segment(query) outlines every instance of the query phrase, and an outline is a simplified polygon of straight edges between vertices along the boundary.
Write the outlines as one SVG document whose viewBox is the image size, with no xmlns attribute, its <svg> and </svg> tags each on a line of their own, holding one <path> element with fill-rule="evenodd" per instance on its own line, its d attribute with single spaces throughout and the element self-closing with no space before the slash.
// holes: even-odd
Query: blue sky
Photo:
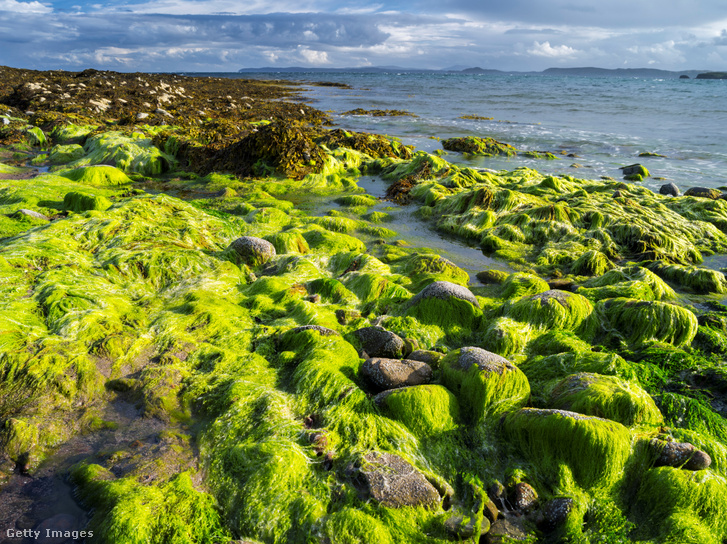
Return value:
<svg viewBox="0 0 727 544">
<path fill-rule="evenodd" d="M 241 67 L 284 66 L 332 67 L 394 65 L 419 68 L 447 68 L 453 66 L 476 66 L 506 70 L 540 70 L 550 67 L 598 66 L 608 68 L 648 67 L 675 70 L 695 69 L 727 70 L 727 3 L 722 0 L 428 0 L 416 2 L 387 1 L 369 2 L 321 0 L 236 1 L 232 0 L 170 0 L 93 2 L 79 1 L 0 0 L 0 64 L 23 68 L 76 70 L 90 67 L 123 71 L 235 71 Z"/>
</svg>

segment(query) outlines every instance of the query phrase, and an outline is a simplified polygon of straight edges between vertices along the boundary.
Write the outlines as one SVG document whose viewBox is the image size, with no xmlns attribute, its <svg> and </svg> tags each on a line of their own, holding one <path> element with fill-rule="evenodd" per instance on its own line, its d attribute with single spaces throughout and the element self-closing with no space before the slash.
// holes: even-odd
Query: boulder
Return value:
<svg viewBox="0 0 727 544">
<path fill-rule="evenodd" d="M 630 165 L 620 168 L 624 177 L 634 176 L 649 177 L 649 171 L 642 165 L 637 163 L 637 164 Z"/>
<path fill-rule="evenodd" d="M 691 196 L 701 198 L 706 198 L 714 200 L 718 199 L 722 194 L 719 190 L 711 188 L 699 187 L 693 187 L 684 192 L 684 196 Z"/>
<path fill-rule="evenodd" d="M 476 276 L 479 281 L 484 284 L 498 284 L 502 283 L 509 277 L 508 273 L 500 270 L 492 269 L 477 272 Z"/>
<path fill-rule="evenodd" d="M 403 339 L 394 333 L 387 330 L 379 326 L 363 327 L 357 330 L 352 333 L 358 342 L 360 351 L 365 352 L 370 357 L 393 358 L 400 358 L 406 356 L 406 345 Z"/>
<path fill-rule="evenodd" d="M 509 502 L 513 509 L 524 512 L 528 512 L 536 506 L 538 499 L 538 494 L 532 486 L 524 482 L 519 482 L 512 487 L 508 495 Z"/>
<path fill-rule="evenodd" d="M 363 456 L 359 462 L 358 475 L 371 497 L 383 505 L 390 508 L 397 508 L 407 506 L 415 506 L 436 507 L 441 500 L 440 496 L 435 487 L 412 465 L 401 457 L 390 453 L 370 452 Z"/>
<path fill-rule="evenodd" d="M 471 516 L 469 517 L 462 514 L 454 514 L 444 522 L 444 526 L 448 533 L 461 539 L 468 539 L 474 536 L 477 523 L 477 516 Z M 486 518 L 482 518 L 480 521 L 480 526 L 479 535 L 484 535 L 489 531 L 491 526 L 490 521 Z"/>
<path fill-rule="evenodd" d="M 711 458 L 707 453 L 697 449 L 691 443 L 669 442 L 655 439 L 650 442 L 651 446 L 659 455 L 654 464 L 655 467 L 666 466 L 680 468 L 691 471 L 706 470 L 711 464 Z"/>
<path fill-rule="evenodd" d="M 404 307 L 407 316 L 415 317 L 420 323 L 436 325 L 447 331 L 475 330 L 481 323 L 482 313 L 478 300 L 469 289 L 460 285 L 445 281 L 436 281 L 428 285 L 408 301 Z"/>
<path fill-rule="evenodd" d="M 501 544 L 517 542 L 523 542 L 528 541 L 528 536 L 519 522 L 515 519 L 500 518 L 492 524 L 489 531 L 484 537 L 482 541 L 486 544 Z"/>
<path fill-rule="evenodd" d="M 41 220 L 50 221 L 50 218 L 43 214 L 39 212 L 33 210 L 25 209 L 19 209 L 17 214 L 28 217 Z"/>
<path fill-rule="evenodd" d="M 622 477 L 624 465 L 631 452 L 631 436 L 628 429 L 619 423 L 604 419 L 562 410 L 525 408 L 507 413 L 502 422 L 505 439 L 522 452 L 526 459 L 538 464 L 542 469 L 555 478 L 564 463 L 569 467 L 577 484 L 586 489 L 595 485 L 608 485 Z"/>
<path fill-rule="evenodd" d="M 541 293 L 520 299 L 506 309 L 506 315 L 518 321 L 529 323 L 536 327 L 574 330 L 582 326 L 593 311 L 593 306 L 586 298 L 578 294 L 555 289 L 551 289 Z"/>
<path fill-rule="evenodd" d="M 404 424 L 417 436 L 427 436 L 456 429 L 459 419 L 459 405 L 455 396 L 443 386 L 435 384 L 426 384 L 387 390 L 375 396 L 374 401 L 383 411 L 386 415 Z"/>
<path fill-rule="evenodd" d="M 441 361 L 442 383 L 458 397 L 464 416 L 475 422 L 480 421 L 486 417 L 504 412 L 514 407 L 519 407 L 529 398 L 530 390 L 527 378 L 517 367 L 501 356 L 478 347 L 464 347 L 449 354 Z"/>
<path fill-rule="evenodd" d="M 242 262 L 251 266 L 258 266 L 267 262 L 277 254 L 273 244 L 264 239 L 250 236 L 243 236 L 233 241 L 228 248 Z"/>
<path fill-rule="evenodd" d="M 673 183 L 668 183 L 661 186 L 658 192 L 663 195 L 679 196 L 680 192 L 679 188 Z"/>
<path fill-rule="evenodd" d="M 566 377 L 555 386 L 550 395 L 549 407 L 610 419 L 629 427 L 642 424 L 657 425 L 663 423 L 663 417 L 651 396 L 636 383 L 625 380 L 618 377 L 586 372 L 579 372 Z"/>
<path fill-rule="evenodd" d="M 395 389 L 401 387 L 425 384 L 431 380 L 432 376 L 432 369 L 425 363 L 418 361 L 382 358 L 373 358 L 365 360 L 361 368 L 361 376 L 378 389 L 383 390 Z"/>
<path fill-rule="evenodd" d="M 421 301 L 429 298 L 433 298 L 445 300 L 453 298 L 469 301 L 474 307 L 480 308 L 479 303 L 476 298 L 469 289 L 460 285 L 445 281 L 435 281 L 424 288 L 414 297 L 409 301 L 408 305 L 413 306 Z"/>
<path fill-rule="evenodd" d="M 419 349 L 411 352 L 406 359 L 423 362 L 427 364 L 433 368 L 437 368 L 441 359 L 445 356 L 441 353 L 437 352 L 428 350 L 423 350 Z"/>
<path fill-rule="evenodd" d="M 572 498 L 568 497 L 557 497 L 545 503 L 540 513 L 538 521 L 538 528 L 546 533 L 554 532 L 564 526 L 571 511 L 572 511 L 574 502 Z"/>
</svg>

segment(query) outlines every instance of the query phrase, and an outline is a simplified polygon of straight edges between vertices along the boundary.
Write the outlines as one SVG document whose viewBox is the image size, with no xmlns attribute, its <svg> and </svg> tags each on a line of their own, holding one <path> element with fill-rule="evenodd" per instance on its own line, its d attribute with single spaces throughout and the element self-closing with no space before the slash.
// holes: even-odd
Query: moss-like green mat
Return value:
<svg viewBox="0 0 727 544">
<path fill-rule="evenodd" d="M 667 542 L 722 543 L 727 536 L 727 375 L 722 365 L 727 346 L 727 309 L 719 302 L 727 289 L 723 273 L 700 266 L 702 256 L 727 251 L 727 201 L 690 197 L 666 198 L 633 183 L 545 176 L 529 168 L 495 174 L 459 167 L 421 151 L 413 155 L 397 143 L 366 148 L 351 134 L 316 141 L 311 168 L 294 168 L 295 180 L 279 174 L 289 166 L 264 154 L 255 157 L 255 179 L 215 173 L 199 175 L 180 165 L 193 154 L 160 127 L 138 126 L 132 131 L 98 131 L 71 150 L 58 131 L 16 145 L 49 146 L 35 165 L 54 163 L 49 172 L 22 180 L 22 169 L 0 165 L 0 285 L 3 303 L 0 312 L 0 486 L 18 472 L 33 473 L 77 437 L 95 437 L 102 446 L 73 464 L 68 474 L 80 501 L 89 511 L 94 543 L 207 543 L 240 540 L 273 543 L 424 543 L 457 541 L 445 522 L 456 512 L 482 527 L 487 490 L 527 483 L 537 491 L 539 506 L 519 523 L 531 542 Z M 489 255 L 506 261 L 518 272 L 482 274 L 487 283 L 471 282 L 467 272 L 426 248 L 411 247 L 385 226 L 387 217 L 356 183 L 362 174 L 379 176 L 399 186 L 431 227 L 472 242 Z M 450 354 L 435 366 L 432 384 L 404 389 L 379 403 L 360 373 L 362 362 L 351 332 L 376 323 L 406 339 L 410 347 Z M 391 452 L 403 457 L 449 498 L 437 506 L 385 506 L 367 493 L 357 468 L 368 452 Z M 689 443 L 712 459 L 706 471 L 658 465 L 653 439 Z M 135 417 L 160 422 L 162 430 L 140 443 L 114 443 L 110 437 L 123 432 L 113 406 L 134 406 Z M 475 346 L 506 357 L 511 367 L 463 367 L 460 348 Z M 273 258 L 248 259 L 229 246 L 242 235 L 266 239 L 276 248 Z M 414 297 L 434 281 L 468 287 L 471 295 Z M 570 511 L 555 529 L 541 519 L 550 501 L 570 498 Z M 325 216 L 301 212 L 301 202 L 339 199 Z"/>
</svg>

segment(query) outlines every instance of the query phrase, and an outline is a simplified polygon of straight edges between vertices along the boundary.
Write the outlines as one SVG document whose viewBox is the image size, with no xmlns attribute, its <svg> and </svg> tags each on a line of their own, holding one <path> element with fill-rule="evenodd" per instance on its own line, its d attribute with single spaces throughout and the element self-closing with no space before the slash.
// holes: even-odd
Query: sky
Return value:
<svg viewBox="0 0 727 544">
<path fill-rule="evenodd" d="M 444 0 L 363 2 L 339 0 L 168 0 L 95 2 L 83 0 L 0 0 L 0 64 L 19 68 L 80 70 L 90 68 L 127 72 L 186 71 L 230 72 L 249 67 L 331 67 L 394 66 L 436 69 L 478 67 L 504 70 L 537 71 L 552 67 L 655 68 L 678 71 L 690 69 L 727 71 L 727 3 L 723 0 Z"/>
</svg>

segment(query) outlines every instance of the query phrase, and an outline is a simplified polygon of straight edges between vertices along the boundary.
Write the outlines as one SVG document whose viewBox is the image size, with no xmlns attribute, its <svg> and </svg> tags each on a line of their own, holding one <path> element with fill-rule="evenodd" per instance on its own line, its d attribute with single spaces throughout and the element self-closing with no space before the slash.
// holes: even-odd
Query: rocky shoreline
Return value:
<svg viewBox="0 0 727 544">
<path fill-rule="evenodd" d="M 335 117 L 309 106 L 290 82 L 99 72 L 38 72 L 0 67 L 0 284 L 5 302 L 0 312 L 0 501 L 0 542 L 32 542 L 32 531 L 56 530 L 56 542 L 238 542 L 347 544 L 361 542 L 685 542 L 721 544 L 727 537 L 727 305 L 727 280 L 722 272 L 702 266 L 704 256 L 727 253 L 727 203 L 716 190 L 654 193 L 638 183 L 650 173 L 637 164 L 624 170 L 624 180 L 547 176 L 526 167 L 501 173 L 461 167 L 387 137 L 335 129 Z M 515 271 L 481 270 L 474 283 L 466 271 L 427 248 L 413 246 L 387 226 L 400 205 L 414 207 L 431 228 L 466 241 Z M 515 155 L 519 150 L 491 139 L 469 137 L 442 142 L 449 152 Z M 388 204 L 364 192 L 363 178 L 387 180 Z M 539 151 L 536 158 L 557 159 L 557 154 Z M 324 213 L 309 213 L 312 200 Z"/>
</svg>

